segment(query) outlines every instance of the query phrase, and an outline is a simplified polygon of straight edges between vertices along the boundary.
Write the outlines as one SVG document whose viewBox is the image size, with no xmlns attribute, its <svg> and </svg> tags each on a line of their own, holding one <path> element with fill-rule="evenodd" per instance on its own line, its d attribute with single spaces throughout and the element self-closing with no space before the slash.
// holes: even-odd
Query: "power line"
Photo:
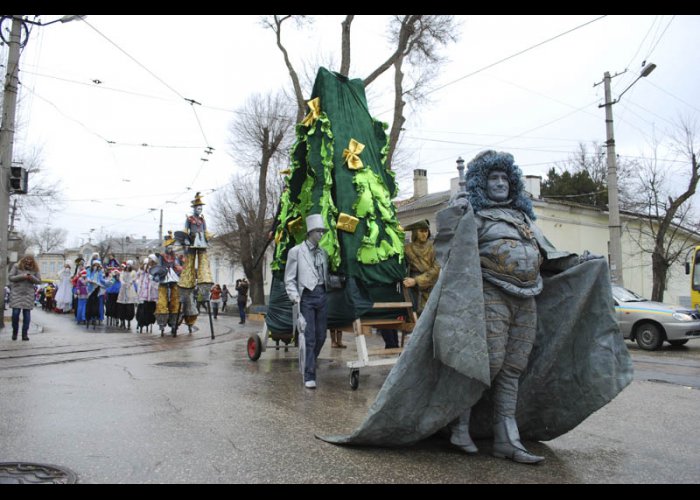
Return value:
<svg viewBox="0 0 700 500">
<path fill-rule="evenodd" d="M 493 63 L 487 65 L 470 73 L 427 92 L 425 95 L 428 95 L 443 89 L 458 82 L 495 66 L 525 53 L 536 48 L 555 40 L 602 19 L 608 16 L 603 15 L 585 23 L 538 43 L 499 60 Z"/>
<path fill-rule="evenodd" d="M 649 51 L 645 59 L 648 60 L 655 49 L 656 48 L 670 26 L 671 22 L 672 23 L 676 16 L 674 15 L 669 21 L 664 30 L 659 36 L 656 41 L 652 48 Z"/>
<path fill-rule="evenodd" d="M 78 124 L 89 133 L 96 136 L 108 144 L 114 146 L 142 147 L 146 147 L 164 149 L 200 149 L 204 146 L 198 145 L 187 146 L 179 145 L 164 145 L 150 144 L 144 141 L 139 143 L 118 142 L 107 138 L 89 127 L 80 121 L 68 115 L 64 112 L 53 102 L 36 93 L 33 89 L 24 85 L 20 82 L 21 86 L 29 91 L 33 95 L 51 106 L 63 117 Z M 198 125 L 204 136 L 204 132 L 197 118 Z M 207 144 L 206 137 L 204 137 L 205 143 Z"/>
<path fill-rule="evenodd" d="M 201 105 L 201 103 L 193 99 L 185 97 L 161 78 L 131 55 L 110 39 L 91 24 L 83 18 L 83 21 L 102 37 L 146 71 L 165 86 L 181 98 L 191 104 L 193 108 L 195 104 Z M 205 144 L 210 145 L 208 143 L 200 122 L 195 111 L 195 117 L 203 137 L 205 140 Z"/>
<path fill-rule="evenodd" d="M 106 40 L 116 48 L 157 80 L 174 93 L 181 98 L 184 99 L 186 98 L 176 90 L 152 71 L 123 49 L 95 27 L 89 22 L 85 18 L 81 19 L 91 28 L 98 34 Z"/>
<path fill-rule="evenodd" d="M 656 16 L 649 29 L 639 44 L 637 49 L 635 53 L 630 60 L 627 65 L 626 68 L 630 66 L 635 59 L 637 55 L 640 51 L 644 43 L 659 19 L 659 16 Z"/>
<path fill-rule="evenodd" d="M 700 109 L 678 97 L 657 85 L 652 82 L 651 80 L 647 79 L 646 79 L 648 83 L 670 96 L 677 100 L 686 106 L 687 106 L 700 113 Z"/>
</svg>

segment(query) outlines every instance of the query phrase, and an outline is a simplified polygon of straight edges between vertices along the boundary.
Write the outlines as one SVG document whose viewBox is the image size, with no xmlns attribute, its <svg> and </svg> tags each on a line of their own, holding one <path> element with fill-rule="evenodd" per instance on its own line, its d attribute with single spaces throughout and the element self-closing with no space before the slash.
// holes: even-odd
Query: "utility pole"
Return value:
<svg viewBox="0 0 700 500">
<path fill-rule="evenodd" d="M 7 69 L 3 97 L 2 120 L 0 127 L 0 285 L 4 287 L 8 282 L 8 266 L 9 262 L 8 249 L 9 232 L 8 228 L 10 185 L 10 170 L 12 163 L 16 108 L 18 92 L 18 79 L 22 22 L 19 16 L 13 16 L 9 44 Z M 0 329 L 5 327 L 4 320 L 4 313 L 0 317 Z"/>
<path fill-rule="evenodd" d="M 604 84 L 605 103 L 598 107 L 605 107 L 606 119 L 607 175 L 609 222 L 609 236 L 610 240 L 609 249 L 610 254 L 609 263 L 612 283 L 624 286 L 623 276 L 622 253 L 621 237 L 622 233 L 620 219 L 617 180 L 617 170 L 613 122 L 612 105 L 620 101 L 622 95 L 626 92 L 640 79 L 649 75 L 657 66 L 652 63 L 645 65 L 646 61 L 642 64 L 642 70 L 638 77 L 626 88 L 621 92 L 617 99 L 611 100 L 611 77 L 609 72 L 605 72 L 603 81 L 593 85 Z"/>
<path fill-rule="evenodd" d="M 622 267 L 621 229 L 619 209 L 617 178 L 617 171 L 612 108 L 611 89 L 610 85 L 611 77 L 609 72 L 605 72 L 603 81 L 605 94 L 606 132 L 607 160 L 607 179 L 608 197 L 610 252 L 610 263 L 611 279 L 612 283 L 624 286 Z"/>
<path fill-rule="evenodd" d="M 163 240 L 163 209 L 160 209 L 160 214 L 159 233 L 159 241 L 162 242 Z"/>
</svg>

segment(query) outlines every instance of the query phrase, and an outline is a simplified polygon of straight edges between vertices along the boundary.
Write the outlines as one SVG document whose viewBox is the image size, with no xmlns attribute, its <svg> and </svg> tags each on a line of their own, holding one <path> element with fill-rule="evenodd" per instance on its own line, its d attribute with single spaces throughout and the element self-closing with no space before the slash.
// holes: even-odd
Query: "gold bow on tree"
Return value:
<svg viewBox="0 0 700 500">
<path fill-rule="evenodd" d="M 363 164 L 360 158 L 359 159 L 359 154 L 365 149 L 365 145 L 351 138 L 348 148 L 344 149 L 343 153 L 343 157 L 347 163 L 349 169 L 356 170 L 363 168 Z"/>
<path fill-rule="evenodd" d="M 307 102 L 307 104 L 311 110 L 301 123 L 304 126 L 310 126 L 319 118 L 321 110 L 320 102 L 320 98 L 317 97 Z"/>
</svg>

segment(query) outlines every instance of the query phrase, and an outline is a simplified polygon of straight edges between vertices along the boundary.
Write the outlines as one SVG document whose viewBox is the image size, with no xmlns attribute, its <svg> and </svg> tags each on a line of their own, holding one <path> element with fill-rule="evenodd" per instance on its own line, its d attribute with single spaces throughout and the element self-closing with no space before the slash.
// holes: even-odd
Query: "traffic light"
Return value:
<svg viewBox="0 0 700 500">
<path fill-rule="evenodd" d="M 28 191 L 28 174 L 26 169 L 22 167 L 17 167 L 13 166 L 10 170 L 11 170 L 10 182 L 10 189 L 13 194 L 26 194 Z"/>
</svg>

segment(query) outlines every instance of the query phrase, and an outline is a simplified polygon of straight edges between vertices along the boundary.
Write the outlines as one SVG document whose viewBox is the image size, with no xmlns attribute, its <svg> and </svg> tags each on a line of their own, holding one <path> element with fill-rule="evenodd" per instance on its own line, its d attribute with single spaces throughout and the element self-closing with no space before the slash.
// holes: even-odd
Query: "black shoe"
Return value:
<svg viewBox="0 0 700 500">
<path fill-rule="evenodd" d="M 23 342 L 24 341 L 29 341 L 29 337 L 24 335 L 22 337 Z"/>
<path fill-rule="evenodd" d="M 17 333 L 13 333 L 12 336 L 12 340 L 15 341 L 17 340 L 17 335 L 18 337 Z"/>
<path fill-rule="evenodd" d="M 239 324 L 245 324 L 245 321 L 240 321 Z"/>
</svg>

